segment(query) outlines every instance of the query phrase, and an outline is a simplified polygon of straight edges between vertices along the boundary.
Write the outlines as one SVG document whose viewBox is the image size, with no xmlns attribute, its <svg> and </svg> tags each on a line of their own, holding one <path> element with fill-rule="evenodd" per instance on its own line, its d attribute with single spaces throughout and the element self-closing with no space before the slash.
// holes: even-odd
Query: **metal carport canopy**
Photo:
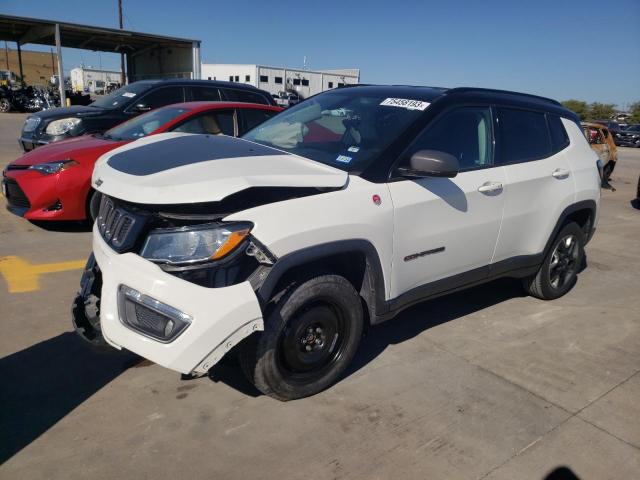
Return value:
<svg viewBox="0 0 640 480">
<path fill-rule="evenodd" d="M 64 47 L 116 53 L 125 53 L 127 57 L 127 71 L 130 81 L 145 78 L 189 77 L 200 79 L 200 41 L 118 29 L 23 17 L 0 15 L 0 40 L 14 41 L 20 46 L 28 43 L 55 46 L 58 50 L 58 73 L 63 72 L 60 47 Z M 60 84 L 62 91 L 64 83 L 62 73 Z M 64 91 L 60 94 L 64 100 Z"/>
</svg>

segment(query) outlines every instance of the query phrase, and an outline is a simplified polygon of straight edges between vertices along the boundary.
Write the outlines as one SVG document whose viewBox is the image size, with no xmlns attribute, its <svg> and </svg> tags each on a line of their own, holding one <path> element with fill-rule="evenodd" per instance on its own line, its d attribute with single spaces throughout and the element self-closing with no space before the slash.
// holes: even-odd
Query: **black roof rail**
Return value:
<svg viewBox="0 0 640 480">
<path fill-rule="evenodd" d="M 552 103 L 559 106 L 562 106 L 562 104 L 556 100 L 546 97 L 531 94 L 512 91 L 504 90 L 483 88 L 469 87 L 458 87 L 447 90 L 446 94 L 472 92 L 483 93 L 506 94 L 513 95 L 522 96 L 543 101 Z"/>
</svg>

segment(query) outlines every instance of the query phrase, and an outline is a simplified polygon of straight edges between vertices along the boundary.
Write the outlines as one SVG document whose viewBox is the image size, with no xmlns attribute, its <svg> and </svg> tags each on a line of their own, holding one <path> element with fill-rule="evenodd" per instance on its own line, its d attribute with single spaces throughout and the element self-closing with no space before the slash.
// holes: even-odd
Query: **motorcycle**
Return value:
<svg viewBox="0 0 640 480">
<path fill-rule="evenodd" d="M 4 113 L 13 110 L 27 113 L 31 113 L 54 107 L 59 105 L 59 98 L 57 101 L 54 95 L 46 89 L 35 88 L 31 86 L 15 89 L 10 88 L 6 86 L 0 86 L 0 112 Z"/>
</svg>

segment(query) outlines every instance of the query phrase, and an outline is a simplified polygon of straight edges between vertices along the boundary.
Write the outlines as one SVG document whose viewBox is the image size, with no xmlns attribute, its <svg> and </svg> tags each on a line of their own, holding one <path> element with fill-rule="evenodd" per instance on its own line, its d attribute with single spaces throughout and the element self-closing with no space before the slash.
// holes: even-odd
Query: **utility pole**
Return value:
<svg viewBox="0 0 640 480">
<path fill-rule="evenodd" d="M 125 86 L 125 63 L 124 54 L 121 50 L 120 54 L 121 60 L 121 73 L 120 77 L 121 81 L 120 82 L 121 86 Z M 119 27 L 122 31 L 123 27 L 123 23 L 122 4 L 122 0 L 118 0 L 118 7 L 119 23 Z"/>
</svg>

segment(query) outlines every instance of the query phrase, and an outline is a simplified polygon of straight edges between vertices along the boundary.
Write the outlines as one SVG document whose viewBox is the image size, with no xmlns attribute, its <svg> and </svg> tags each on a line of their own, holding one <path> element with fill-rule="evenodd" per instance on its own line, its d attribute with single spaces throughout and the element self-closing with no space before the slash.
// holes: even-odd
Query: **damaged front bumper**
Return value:
<svg viewBox="0 0 640 480">
<path fill-rule="evenodd" d="M 119 349 L 124 348 L 165 367 L 186 374 L 205 373 L 234 346 L 253 332 L 264 329 L 261 308 L 253 288 L 247 281 L 231 286 L 219 288 L 208 288 L 191 283 L 165 272 L 158 266 L 133 253 L 116 254 L 94 229 L 93 253 L 84 272 L 80 291 L 72 309 L 73 321 L 77 332 L 94 345 L 110 345 Z"/>
</svg>

